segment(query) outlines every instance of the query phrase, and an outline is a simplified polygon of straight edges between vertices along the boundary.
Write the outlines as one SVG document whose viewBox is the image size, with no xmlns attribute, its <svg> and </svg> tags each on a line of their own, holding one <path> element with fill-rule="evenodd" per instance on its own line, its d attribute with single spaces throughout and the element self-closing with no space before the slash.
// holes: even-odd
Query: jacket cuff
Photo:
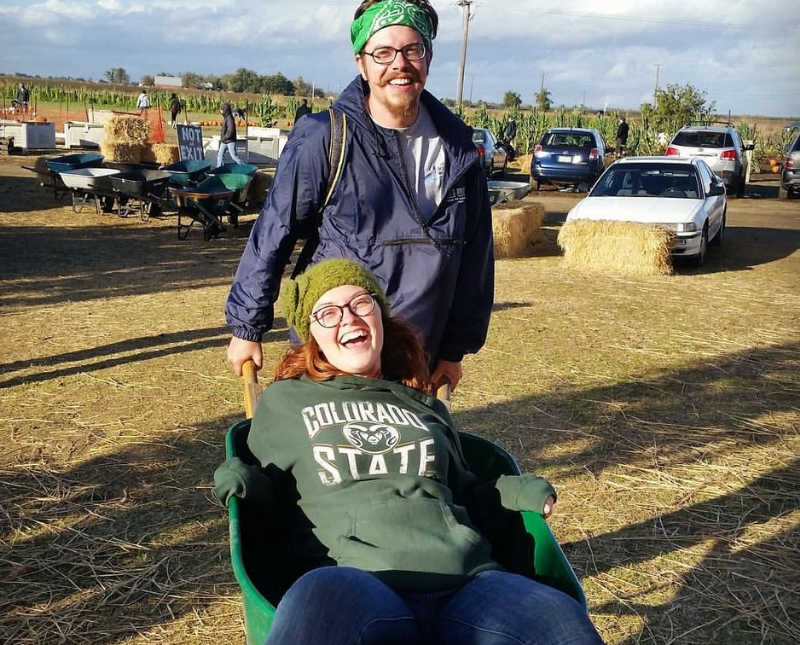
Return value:
<svg viewBox="0 0 800 645">
<path fill-rule="evenodd" d="M 262 333 L 254 330 L 243 327 L 232 327 L 231 330 L 233 336 L 244 340 L 256 342 L 261 342 L 262 338 Z"/>
<path fill-rule="evenodd" d="M 268 477 L 262 472 L 258 466 L 248 465 L 236 456 L 227 460 L 217 468 L 214 474 L 214 483 L 213 494 L 223 505 L 227 505 L 229 498 L 235 496 L 266 507 L 271 505 L 274 497 L 272 484 Z"/>
<path fill-rule="evenodd" d="M 464 353 L 454 349 L 450 349 L 442 348 L 439 353 L 438 360 L 444 360 L 452 362 L 461 362 L 463 359 Z"/>
</svg>

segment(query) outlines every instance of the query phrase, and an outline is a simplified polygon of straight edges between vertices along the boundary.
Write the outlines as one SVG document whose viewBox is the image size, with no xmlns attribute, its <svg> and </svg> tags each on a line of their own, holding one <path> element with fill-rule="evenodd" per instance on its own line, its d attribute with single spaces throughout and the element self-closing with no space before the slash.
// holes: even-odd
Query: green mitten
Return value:
<svg viewBox="0 0 800 645">
<path fill-rule="evenodd" d="M 502 475 L 494 485 L 500 494 L 501 505 L 508 510 L 517 511 L 534 511 L 542 514 L 546 499 L 551 496 L 556 499 L 556 492 L 552 485 L 544 478 L 529 474 L 525 474 L 518 476 Z"/>
<path fill-rule="evenodd" d="M 229 458 L 214 471 L 214 483 L 213 494 L 225 506 L 232 495 L 267 507 L 272 504 L 274 496 L 273 485 L 271 481 L 257 465 L 248 465 L 237 457 Z"/>
</svg>

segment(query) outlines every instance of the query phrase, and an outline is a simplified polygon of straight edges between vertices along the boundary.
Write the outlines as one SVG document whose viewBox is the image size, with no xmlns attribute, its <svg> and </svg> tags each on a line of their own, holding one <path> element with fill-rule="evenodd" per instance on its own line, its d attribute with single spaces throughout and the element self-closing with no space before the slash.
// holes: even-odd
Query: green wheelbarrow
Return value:
<svg viewBox="0 0 800 645">
<path fill-rule="evenodd" d="M 278 602 L 284 593 L 302 572 L 296 571 L 287 557 L 281 519 L 290 516 L 284 510 L 270 517 L 268 528 L 261 510 L 245 500 L 233 497 L 228 501 L 228 512 L 231 560 L 235 577 L 242 591 L 247 645 L 264 645 L 270 630 Z M 503 523 L 501 539 L 493 541 L 493 557 L 507 569 L 522 574 L 567 593 L 586 608 L 586 599 L 580 583 L 542 515 L 531 511 L 519 513 L 508 511 L 509 521 Z M 470 468 L 481 480 L 492 480 L 504 474 L 521 474 L 512 456 L 494 443 L 478 436 L 461 432 L 459 437 Z M 249 464 L 259 464 L 246 445 L 251 421 L 247 418 L 233 425 L 226 434 L 226 458 L 238 457 Z M 258 394 L 258 385 L 248 381 L 247 363 L 245 369 L 245 406 L 250 414 Z"/>
</svg>

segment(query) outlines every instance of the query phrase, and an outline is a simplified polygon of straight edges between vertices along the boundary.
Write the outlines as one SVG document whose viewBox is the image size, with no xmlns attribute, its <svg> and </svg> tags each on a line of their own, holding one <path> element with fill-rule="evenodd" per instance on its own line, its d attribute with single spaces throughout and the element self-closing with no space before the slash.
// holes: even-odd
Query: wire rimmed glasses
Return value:
<svg viewBox="0 0 800 645">
<path fill-rule="evenodd" d="M 416 62 L 423 59 L 426 53 L 425 43 L 419 42 L 407 45 L 399 49 L 388 46 L 383 46 L 377 47 L 371 52 L 363 52 L 364 54 L 372 57 L 375 62 L 381 65 L 388 65 L 394 62 L 398 53 L 402 53 L 403 57 L 410 62 Z"/>
</svg>

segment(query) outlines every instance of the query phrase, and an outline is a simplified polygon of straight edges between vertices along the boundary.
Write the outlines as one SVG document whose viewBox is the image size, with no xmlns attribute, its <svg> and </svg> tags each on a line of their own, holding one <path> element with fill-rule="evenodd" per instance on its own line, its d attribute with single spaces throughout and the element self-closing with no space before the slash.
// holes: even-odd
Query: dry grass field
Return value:
<svg viewBox="0 0 800 645">
<path fill-rule="evenodd" d="M 798 643 L 800 634 L 800 202 L 769 199 L 770 184 L 752 187 L 764 197 L 729 201 L 729 235 L 702 270 L 678 266 L 675 275 L 633 279 L 567 271 L 554 241 L 567 210 L 580 196 L 549 191 L 530 197 L 546 205 L 545 226 L 527 258 L 497 261 L 496 306 L 486 347 L 465 361 L 465 378 L 453 397 L 460 426 L 497 441 L 517 457 L 523 468 L 550 477 L 560 492 L 551 525 L 585 587 L 593 620 L 608 644 Z M 92 213 L 75 214 L 36 186 L 29 158 L 0 158 L 0 438 L 0 632 L 3 642 L 19 644 L 211 643 L 244 641 L 239 595 L 229 563 L 226 516 L 210 495 L 213 468 L 223 459 L 223 433 L 242 416 L 240 385 L 225 363 L 224 301 L 249 229 L 248 223 L 209 243 L 198 234 L 179 242 L 173 216 L 148 222 Z M 266 361 L 272 365 L 286 345 L 286 330 L 281 318 L 265 340 Z"/>
</svg>

